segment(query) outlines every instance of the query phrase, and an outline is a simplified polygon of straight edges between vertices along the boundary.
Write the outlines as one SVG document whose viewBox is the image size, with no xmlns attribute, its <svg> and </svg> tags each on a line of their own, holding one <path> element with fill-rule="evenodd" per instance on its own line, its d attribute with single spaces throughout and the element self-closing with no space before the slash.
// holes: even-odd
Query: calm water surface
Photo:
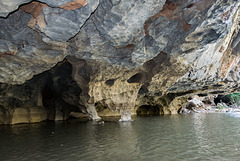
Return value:
<svg viewBox="0 0 240 161">
<path fill-rule="evenodd" d="M 214 160 L 219 161 L 232 160 L 240 160 L 240 115 L 223 113 L 213 114 L 202 114 L 175 115 L 154 117 L 136 117 L 134 122 L 127 122 L 123 123 L 115 122 L 105 122 L 105 124 L 99 124 L 91 122 L 86 123 L 72 122 L 42 123 L 26 125 L 0 126 L 0 161 L 35 161 L 39 160 L 48 161 L 63 161 L 94 160 L 99 161 L 104 160 L 159 160 L 166 161 L 170 160 L 174 161 L 181 160 Z"/>
</svg>

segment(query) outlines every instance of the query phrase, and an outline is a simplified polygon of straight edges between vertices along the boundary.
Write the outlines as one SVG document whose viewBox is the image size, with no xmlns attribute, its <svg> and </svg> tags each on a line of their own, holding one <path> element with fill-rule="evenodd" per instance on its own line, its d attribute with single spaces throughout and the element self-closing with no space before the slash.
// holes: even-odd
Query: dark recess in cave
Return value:
<svg viewBox="0 0 240 161">
<path fill-rule="evenodd" d="M 181 114 L 182 107 L 180 107 L 177 112 L 179 114 Z"/>
<path fill-rule="evenodd" d="M 230 105 L 231 104 L 232 104 L 231 100 L 228 96 L 224 95 L 218 95 L 215 99 L 214 97 L 214 102 L 217 106 L 218 103 L 222 103 L 223 102 Z"/>
<path fill-rule="evenodd" d="M 142 83 L 143 79 L 143 75 L 140 73 L 138 73 L 134 75 L 126 81 L 129 83 Z"/>
<path fill-rule="evenodd" d="M 112 86 L 114 85 L 115 79 L 110 79 L 106 81 L 105 84 L 111 87 Z"/>
<path fill-rule="evenodd" d="M 209 95 L 206 93 L 202 93 L 197 95 L 200 97 L 204 97 Z"/>
<path fill-rule="evenodd" d="M 189 4 L 186 8 L 190 8 L 196 5 L 194 4 L 196 3 L 191 3 L 193 4 Z"/>
<path fill-rule="evenodd" d="M 160 115 L 160 108 L 156 106 L 144 105 L 142 106 L 141 106 L 137 109 L 136 114 L 141 116 L 141 115 L 145 116 L 143 115 Z"/>
<path fill-rule="evenodd" d="M 42 94 L 42 98 L 43 106 L 48 107 L 54 107 L 54 102 L 55 102 L 53 94 L 49 86 L 47 84 L 43 89 Z"/>
<path fill-rule="evenodd" d="M 216 94 L 225 93 L 225 91 L 213 91 L 215 92 L 210 92 L 210 94 Z"/>
<path fill-rule="evenodd" d="M 47 108 L 48 112 L 48 119 L 53 120 L 55 119 L 55 101 L 54 96 L 52 92 L 52 91 L 48 85 L 47 85 L 43 88 L 42 93 L 42 100 L 43 106 Z"/>
<path fill-rule="evenodd" d="M 148 92 L 147 86 L 148 88 L 149 84 L 150 83 L 145 83 L 147 84 L 142 85 L 140 89 L 139 90 L 138 94 L 143 94 Z"/>
</svg>

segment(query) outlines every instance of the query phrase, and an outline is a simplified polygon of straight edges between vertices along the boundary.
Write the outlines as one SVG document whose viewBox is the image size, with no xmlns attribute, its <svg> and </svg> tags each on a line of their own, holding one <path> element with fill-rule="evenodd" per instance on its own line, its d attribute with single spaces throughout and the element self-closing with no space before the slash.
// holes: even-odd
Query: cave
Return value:
<svg viewBox="0 0 240 161">
<path fill-rule="evenodd" d="M 137 0 L 133 1 L 123 0 L 0 0 L 0 116 L 1 160 L 16 160 L 20 161 L 35 160 L 167 160 L 239 160 L 240 152 L 239 134 L 240 124 L 240 93 L 233 94 L 240 91 L 240 0 Z M 223 105 L 215 106 L 212 102 L 215 95 L 219 95 L 214 101 Z M 103 120 L 107 117 L 117 117 L 115 121 Z M 90 122 L 84 124 L 78 121 L 83 118 Z M 230 92 L 232 97 L 225 98 Z M 131 117 L 136 115 L 141 117 Z"/>
<path fill-rule="evenodd" d="M 52 107 L 53 109 L 55 105 L 54 104 L 55 102 L 54 97 L 52 91 L 48 85 L 47 85 L 43 88 L 42 93 L 42 98 L 43 106 L 48 107 Z"/>
<path fill-rule="evenodd" d="M 218 103 L 225 103 L 230 105 L 233 104 L 233 103 L 228 95 L 218 95 L 218 96 L 214 98 L 214 102 L 216 106 Z"/>
<path fill-rule="evenodd" d="M 0 105 L 6 108 L 10 107 L 13 111 L 17 108 L 43 106 L 49 109 L 61 112 L 67 116 L 70 111 L 86 112 L 86 106 L 100 101 L 107 105 L 110 110 L 120 111 L 144 104 L 161 104 L 167 108 L 176 97 L 183 97 L 193 95 L 198 92 L 200 96 L 230 92 L 239 89 L 240 76 L 237 72 L 240 64 L 234 63 L 237 58 L 236 52 L 239 48 L 238 19 L 233 16 L 239 11 L 239 2 L 220 0 L 218 4 L 212 1 L 199 12 L 198 2 L 177 3 L 173 0 L 161 1 L 150 1 L 146 3 L 142 1 L 135 2 L 123 1 L 119 2 L 103 1 L 94 1 L 88 2 L 84 0 L 80 1 L 66 0 L 61 1 L 51 0 L 21 0 L 17 2 L 0 2 L 0 19 L 1 28 L 0 37 L 0 93 Z M 162 113 L 161 108 L 142 106 L 138 109 L 138 113 Z M 179 16 L 179 12 L 189 10 L 183 18 Z M 212 56 L 208 58 L 210 49 L 214 49 Z M 213 13 L 219 16 L 214 17 L 205 15 Z M 143 11 L 144 17 L 138 12 L 139 8 Z M 223 60 L 216 65 L 216 58 Z M 172 21 L 164 21 L 165 17 Z M 201 63 L 201 70 L 197 62 Z M 195 19 L 196 16 L 204 19 Z M 225 12 L 230 8 L 230 12 Z"/>
<path fill-rule="evenodd" d="M 138 116 L 153 115 L 160 115 L 160 108 L 157 106 L 143 105 L 139 107 L 138 108 L 136 111 L 136 112 Z"/>
<path fill-rule="evenodd" d="M 48 120 L 55 120 L 55 99 L 53 93 L 51 89 L 47 84 L 43 89 L 42 92 L 42 103 L 45 108 L 46 106 L 48 117 L 47 116 Z"/>
</svg>

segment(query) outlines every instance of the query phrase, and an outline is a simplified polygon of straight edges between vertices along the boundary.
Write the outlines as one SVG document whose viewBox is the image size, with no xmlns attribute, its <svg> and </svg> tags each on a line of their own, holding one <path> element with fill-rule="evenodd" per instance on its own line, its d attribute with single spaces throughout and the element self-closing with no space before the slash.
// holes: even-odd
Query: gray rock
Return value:
<svg viewBox="0 0 240 161">
<path fill-rule="evenodd" d="M 45 21 L 47 25 L 44 29 L 41 29 L 41 33 L 42 32 L 52 40 L 57 41 L 66 41 L 75 36 L 79 31 L 82 26 L 89 17 L 92 12 L 94 12 L 97 7 L 99 2 L 95 0 L 89 0 L 87 1 L 87 5 L 78 9 L 70 10 L 70 11 L 59 8 L 44 7 L 43 10 L 43 14 L 42 12 Z"/>
<path fill-rule="evenodd" d="M 33 0 L 9 0 L 11 1 L 7 0 L 1 0 L 0 3 L 0 17 L 6 17 L 10 14 L 9 13 L 14 11 L 17 10 L 20 5 L 31 2 Z"/>
</svg>

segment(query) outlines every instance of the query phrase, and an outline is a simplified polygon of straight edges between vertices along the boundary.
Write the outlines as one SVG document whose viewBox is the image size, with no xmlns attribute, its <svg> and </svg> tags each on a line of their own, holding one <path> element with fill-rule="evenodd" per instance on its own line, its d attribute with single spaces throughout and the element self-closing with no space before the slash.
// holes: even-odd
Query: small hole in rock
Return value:
<svg viewBox="0 0 240 161">
<path fill-rule="evenodd" d="M 197 95 L 200 97 L 204 97 L 208 95 L 207 93 L 201 93 Z"/>
<path fill-rule="evenodd" d="M 113 86 L 115 81 L 114 79 L 110 79 L 106 81 L 105 84 L 109 86 Z"/>
<path fill-rule="evenodd" d="M 143 76 L 142 75 L 141 73 L 138 73 L 134 75 L 126 81 L 129 83 L 141 83 L 142 81 Z"/>
<path fill-rule="evenodd" d="M 189 4 L 187 7 L 187 8 L 191 8 L 191 7 L 195 6 L 195 3 L 191 3 L 193 4 Z"/>
</svg>

